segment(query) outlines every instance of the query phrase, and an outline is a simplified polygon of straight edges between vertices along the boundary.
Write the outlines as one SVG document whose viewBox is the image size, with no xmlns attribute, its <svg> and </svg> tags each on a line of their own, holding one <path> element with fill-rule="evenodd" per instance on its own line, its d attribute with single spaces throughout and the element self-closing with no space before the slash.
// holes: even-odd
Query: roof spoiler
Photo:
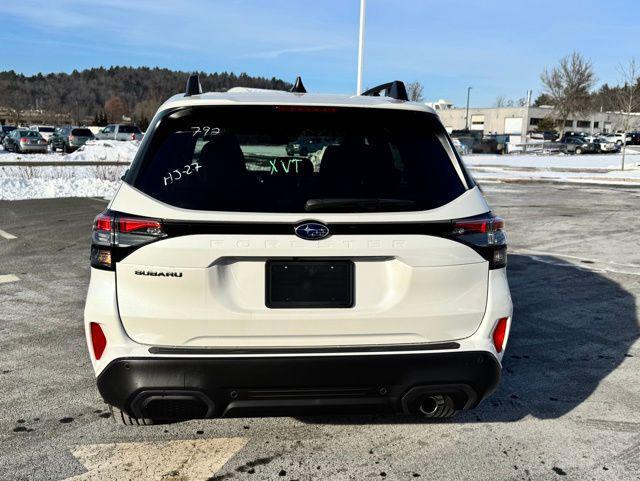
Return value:
<svg viewBox="0 0 640 481">
<path fill-rule="evenodd" d="M 202 94 L 203 90 L 199 80 L 199 74 L 193 74 L 189 76 L 186 84 L 185 93 L 186 97 L 194 95 Z"/>
<path fill-rule="evenodd" d="M 382 92 L 384 92 L 384 96 L 404 101 L 408 101 L 409 99 L 407 93 L 406 88 L 403 82 L 398 80 L 379 85 L 368 90 L 360 95 L 367 96 L 380 96 Z"/>
</svg>

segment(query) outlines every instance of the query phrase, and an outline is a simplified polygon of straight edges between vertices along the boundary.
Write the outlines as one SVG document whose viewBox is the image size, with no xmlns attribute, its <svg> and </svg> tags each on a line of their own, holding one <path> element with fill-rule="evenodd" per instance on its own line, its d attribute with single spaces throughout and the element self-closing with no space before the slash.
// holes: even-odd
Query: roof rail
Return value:
<svg viewBox="0 0 640 481">
<path fill-rule="evenodd" d="M 307 91 L 303 84 L 300 76 L 297 76 L 297 77 L 293 86 L 290 91 L 290 92 L 295 93 L 307 93 Z"/>
<path fill-rule="evenodd" d="M 199 74 L 193 74 L 189 76 L 186 85 L 185 92 L 185 96 L 188 96 L 202 94 L 203 90 L 199 80 Z"/>
<path fill-rule="evenodd" d="M 403 82 L 398 80 L 395 80 L 369 89 L 360 95 L 367 96 L 379 96 L 384 90 L 384 96 L 392 98 L 399 100 L 407 101 L 409 100 L 405 86 Z"/>
</svg>

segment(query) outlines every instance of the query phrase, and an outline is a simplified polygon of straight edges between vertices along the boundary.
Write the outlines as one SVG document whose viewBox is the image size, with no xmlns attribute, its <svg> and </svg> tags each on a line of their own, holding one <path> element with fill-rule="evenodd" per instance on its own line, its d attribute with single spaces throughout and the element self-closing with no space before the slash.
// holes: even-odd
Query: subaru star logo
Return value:
<svg viewBox="0 0 640 481">
<path fill-rule="evenodd" d="M 311 240 L 318 240 L 327 237 L 329 234 L 329 230 L 327 226 L 323 224 L 315 222 L 306 222 L 296 226 L 294 230 L 296 235 L 302 239 Z"/>
</svg>

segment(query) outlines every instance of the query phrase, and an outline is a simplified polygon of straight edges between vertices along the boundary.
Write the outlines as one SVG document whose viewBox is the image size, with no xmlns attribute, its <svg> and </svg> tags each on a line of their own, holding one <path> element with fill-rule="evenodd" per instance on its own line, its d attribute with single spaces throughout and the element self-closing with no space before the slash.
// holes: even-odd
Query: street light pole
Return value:
<svg viewBox="0 0 640 481">
<path fill-rule="evenodd" d="M 359 95 L 362 93 L 362 80 L 363 60 L 364 38 L 365 22 L 365 18 L 366 0 L 361 0 L 360 5 L 360 12 L 359 35 L 358 64 L 357 79 L 357 90 L 356 94 Z"/>
<path fill-rule="evenodd" d="M 465 130 L 469 131 L 469 106 L 470 94 L 470 90 L 473 88 L 470 86 L 467 91 L 467 98 L 466 109 L 465 126 Z"/>
</svg>

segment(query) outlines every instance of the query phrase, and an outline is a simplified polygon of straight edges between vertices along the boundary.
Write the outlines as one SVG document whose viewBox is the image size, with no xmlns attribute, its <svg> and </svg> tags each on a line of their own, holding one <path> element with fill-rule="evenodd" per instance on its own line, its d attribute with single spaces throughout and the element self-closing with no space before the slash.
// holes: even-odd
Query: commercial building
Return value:
<svg viewBox="0 0 640 481">
<path fill-rule="evenodd" d="M 542 119 L 553 119 L 557 120 L 558 116 L 552 107 L 532 107 L 472 108 L 468 110 L 468 121 L 466 108 L 455 108 L 451 103 L 442 100 L 427 104 L 435 109 L 448 131 L 462 130 L 468 127 L 470 130 L 481 131 L 485 134 L 505 134 L 513 136 L 521 136 L 523 142 L 527 134 L 538 130 L 537 126 Z M 564 128 L 566 132 L 604 133 L 617 131 L 621 129 L 623 124 L 624 114 L 611 112 L 601 112 L 569 117 Z M 640 124 L 640 115 L 635 114 L 638 118 Z"/>
</svg>

